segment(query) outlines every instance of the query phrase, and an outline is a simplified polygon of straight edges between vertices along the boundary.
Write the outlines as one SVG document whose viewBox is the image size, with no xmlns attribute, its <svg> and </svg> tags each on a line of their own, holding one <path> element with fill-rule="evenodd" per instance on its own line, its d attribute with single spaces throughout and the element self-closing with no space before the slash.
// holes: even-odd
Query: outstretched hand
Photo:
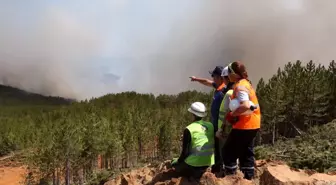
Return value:
<svg viewBox="0 0 336 185">
<path fill-rule="evenodd" d="M 206 86 L 210 87 L 214 87 L 213 83 L 214 83 L 213 81 L 208 79 L 202 78 L 198 78 L 194 76 L 190 76 L 192 77 L 188 77 L 192 80 L 190 81 L 197 82 L 198 82 Z"/>
<path fill-rule="evenodd" d="M 188 78 L 192 79 L 190 80 L 193 81 L 197 81 L 197 78 L 194 76 L 192 76 Z"/>
</svg>

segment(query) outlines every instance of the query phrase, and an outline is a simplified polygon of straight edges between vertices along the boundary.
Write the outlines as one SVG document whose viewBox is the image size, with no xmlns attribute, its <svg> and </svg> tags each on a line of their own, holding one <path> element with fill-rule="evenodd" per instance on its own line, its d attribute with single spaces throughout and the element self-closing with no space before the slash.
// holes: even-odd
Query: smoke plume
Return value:
<svg viewBox="0 0 336 185">
<path fill-rule="evenodd" d="M 106 10 L 107 4 L 101 4 L 94 8 L 100 8 L 105 16 L 95 19 L 95 15 L 101 11 L 87 12 L 93 20 L 76 18 L 84 11 L 67 11 L 59 7 L 48 6 L 25 13 L 19 14 L 24 8 L 11 1 L 0 7 L 0 83 L 47 95 L 54 95 L 80 99 L 102 95 L 106 93 L 132 90 L 149 93 L 176 93 L 190 89 L 207 90 L 201 85 L 189 82 L 188 76 L 210 77 L 208 71 L 213 69 L 216 65 L 224 65 L 235 60 L 242 60 L 246 65 L 251 79 L 254 84 L 262 77 L 268 78 L 287 62 L 299 60 L 313 60 L 327 65 L 334 57 L 336 36 L 336 17 L 333 8 L 336 2 L 329 0 L 320 1 L 310 0 L 280 0 L 272 1 L 260 0 L 250 1 L 246 0 L 184 1 L 143 1 L 139 4 L 131 1 L 105 1 L 112 4 L 110 10 Z M 33 22 L 24 22 L 27 16 L 33 17 Z M 108 16 L 110 11 L 119 16 Z M 111 25 L 111 30 L 105 29 L 107 25 Z M 101 60 L 107 60 L 102 65 Z"/>
</svg>

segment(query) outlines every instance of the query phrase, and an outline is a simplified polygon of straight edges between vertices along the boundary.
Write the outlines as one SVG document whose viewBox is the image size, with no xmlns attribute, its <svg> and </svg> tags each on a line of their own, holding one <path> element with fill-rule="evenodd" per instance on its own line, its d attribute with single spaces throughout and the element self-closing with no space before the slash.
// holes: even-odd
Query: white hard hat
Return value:
<svg viewBox="0 0 336 185">
<path fill-rule="evenodd" d="M 204 104 L 200 102 L 195 102 L 191 104 L 191 107 L 187 110 L 190 112 L 195 115 L 199 117 L 205 117 L 207 115 L 206 112 L 206 108 Z"/>
<path fill-rule="evenodd" d="M 227 76 L 229 75 L 228 70 L 228 66 L 226 66 L 222 71 L 221 75 L 222 77 Z"/>
<path fill-rule="evenodd" d="M 239 100 L 235 99 L 231 99 L 233 100 L 230 100 L 229 107 L 229 108 L 233 113 L 240 105 L 240 104 Z M 248 115 L 254 112 L 250 110 L 248 110 L 241 114 L 242 115 Z M 250 102 L 250 106 L 255 106 L 253 102 L 252 101 L 248 101 Z"/>
</svg>

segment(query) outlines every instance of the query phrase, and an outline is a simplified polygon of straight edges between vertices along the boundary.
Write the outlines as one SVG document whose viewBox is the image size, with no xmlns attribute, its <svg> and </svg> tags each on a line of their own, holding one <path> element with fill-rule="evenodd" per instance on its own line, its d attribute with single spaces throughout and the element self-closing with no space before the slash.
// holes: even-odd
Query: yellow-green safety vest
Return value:
<svg viewBox="0 0 336 185">
<path fill-rule="evenodd" d="M 214 128 L 212 124 L 212 123 L 201 120 L 190 124 L 190 125 L 186 127 L 189 131 L 191 135 L 191 151 L 189 155 L 185 160 L 186 163 L 191 166 L 197 167 L 206 166 L 210 166 L 214 164 Z"/>
<path fill-rule="evenodd" d="M 231 96 L 233 94 L 233 90 L 231 89 L 227 91 L 221 103 L 219 111 L 218 128 L 221 128 L 223 123 L 223 120 L 225 119 L 225 115 L 226 111 L 230 108 L 229 107 L 225 107 L 225 102 L 226 98 Z"/>
</svg>

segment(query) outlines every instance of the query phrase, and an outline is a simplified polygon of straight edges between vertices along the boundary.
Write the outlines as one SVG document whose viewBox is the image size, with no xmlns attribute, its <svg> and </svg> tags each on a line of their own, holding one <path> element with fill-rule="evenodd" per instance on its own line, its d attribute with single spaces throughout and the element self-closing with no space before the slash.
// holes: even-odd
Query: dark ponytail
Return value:
<svg viewBox="0 0 336 185">
<path fill-rule="evenodd" d="M 241 77 L 241 79 L 246 79 L 252 86 L 252 82 L 248 79 L 248 75 L 245 65 L 240 61 L 236 61 L 232 63 L 231 66 L 233 71 Z"/>
</svg>

